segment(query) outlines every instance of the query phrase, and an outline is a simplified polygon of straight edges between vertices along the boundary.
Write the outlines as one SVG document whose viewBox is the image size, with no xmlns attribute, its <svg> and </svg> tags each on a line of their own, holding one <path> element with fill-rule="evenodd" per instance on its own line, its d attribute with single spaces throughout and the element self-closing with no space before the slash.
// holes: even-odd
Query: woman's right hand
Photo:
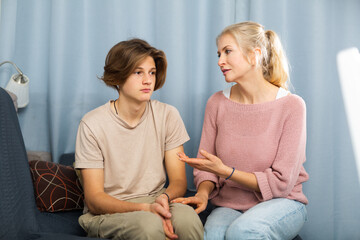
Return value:
<svg viewBox="0 0 360 240">
<path fill-rule="evenodd" d="M 182 198 L 177 198 L 171 201 L 173 203 L 179 203 L 186 204 L 191 206 L 195 206 L 195 212 L 198 214 L 205 210 L 207 206 L 208 202 L 208 196 L 204 194 L 198 193 L 196 195 L 192 197 Z"/>
</svg>

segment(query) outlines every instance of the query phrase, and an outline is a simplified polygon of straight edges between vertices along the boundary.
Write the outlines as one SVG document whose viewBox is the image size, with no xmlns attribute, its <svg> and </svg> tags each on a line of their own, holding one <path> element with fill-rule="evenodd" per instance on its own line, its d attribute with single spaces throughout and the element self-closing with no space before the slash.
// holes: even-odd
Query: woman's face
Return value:
<svg viewBox="0 0 360 240">
<path fill-rule="evenodd" d="M 136 68 L 133 73 L 129 76 L 125 83 L 120 90 L 120 94 L 128 99 L 139 103 L 149 101 L 152 94 L 153 93 L 156 80 L 156 67 L 154 59 L 149 56 L 142 61 L 140 63 Z"/>
<path fill-rule="evenodd" d="M 229 34 L 225 34 L 219 38 L 218 43 L 218 58 L 219 56 L 218 64 L 225 77 L 226 82 L 239 82 L 243 78 L 248 76 L 250 72 L 254 69 L 252 65 L 248 61 L 239 47 L 236 41 L 233 36 Z"/>
</svg>

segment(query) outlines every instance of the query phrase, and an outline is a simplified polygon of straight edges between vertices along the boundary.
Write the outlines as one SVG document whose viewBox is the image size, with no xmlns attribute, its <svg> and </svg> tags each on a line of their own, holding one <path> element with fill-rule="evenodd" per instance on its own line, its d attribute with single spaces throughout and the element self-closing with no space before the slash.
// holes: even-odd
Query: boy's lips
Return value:
<svg viewBox="0 0 360 240">
<path fill-rule="evenodd" d="M 142 92 L 147 93 L 151 92 L 151 89 L 141 89 Z"/>
</svg>

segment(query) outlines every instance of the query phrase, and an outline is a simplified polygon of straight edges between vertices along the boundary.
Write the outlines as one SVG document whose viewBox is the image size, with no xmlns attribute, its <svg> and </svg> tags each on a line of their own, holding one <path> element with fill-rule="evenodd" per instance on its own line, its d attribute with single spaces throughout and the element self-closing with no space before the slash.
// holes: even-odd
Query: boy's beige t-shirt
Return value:
<svg viewBox="0 0 360 240">
<path fill-rule="evenodd" d="M 137 126 L 131 127 L 124 121 L 111 111 L 111 101 L 91 111 L 84 116 L 79 125 L 76 142 L 76 147 L 75 168 L 79 169 L 84 168 L 104 168 L 104 192 L 120 200 L 125 200 L 138 197 L 147 196 L 157 192 L 163 188 L 166 180 L 164 161 L 164 152 L 182 145 L 189 140 L 189 137 L 179 113 L 175 107 L 154 100 L 150 100 L 142 117 Z"/>
</svg>

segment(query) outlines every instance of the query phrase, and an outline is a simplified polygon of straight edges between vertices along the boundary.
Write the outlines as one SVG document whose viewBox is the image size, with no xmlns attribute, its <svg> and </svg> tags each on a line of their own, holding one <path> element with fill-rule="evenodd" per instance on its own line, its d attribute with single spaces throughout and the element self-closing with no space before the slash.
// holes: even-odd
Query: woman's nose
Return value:
<svg viewBox="0 0 360 240">
<path fill-rule="evenodd" d="M 220 67 L 224 65 L 225 63 L 224 59 L 221 55 L 218 60 L 218 64 Z"/>
</svg>

